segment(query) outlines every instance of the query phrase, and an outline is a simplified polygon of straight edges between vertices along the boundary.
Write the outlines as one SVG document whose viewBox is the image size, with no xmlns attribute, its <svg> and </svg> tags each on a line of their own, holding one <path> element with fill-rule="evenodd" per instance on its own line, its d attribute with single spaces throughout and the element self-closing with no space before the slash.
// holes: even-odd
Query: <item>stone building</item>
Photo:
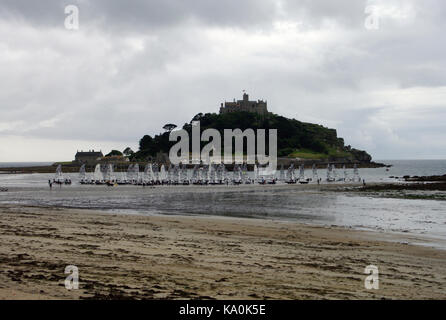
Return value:
<svg viewBox="0 0 446 320">
<path fill-rule="evenodd" d="M 89 150 L 88 152 L 81 151 L 77 151 L 74 162 L 85 164 L 94 164 L 104 156 L 102 152 L 100 151 Z"/>
<path fill-rule="evenodd" d="M 253 101 L 249 101 L 249 95 L 246 93 L 243 94 L 243 99 L 231 102 L 227 102 L 221 103 L 220 114 L 243 111 L 256 113 L 261 115 L 265 115 L 268 113 L 267 106 L 267 102 L 262 100 Z"/>
</svg>

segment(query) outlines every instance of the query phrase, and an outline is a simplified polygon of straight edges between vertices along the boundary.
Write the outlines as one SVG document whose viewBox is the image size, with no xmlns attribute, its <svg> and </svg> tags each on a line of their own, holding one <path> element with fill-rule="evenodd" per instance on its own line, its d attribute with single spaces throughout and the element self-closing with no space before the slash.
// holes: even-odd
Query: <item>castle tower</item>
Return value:
<svg viewBox="0 0 446 320">
<path fill-rule="evenodd" d="M 268 113 L 267 106 L 267 102 L 262 100 L 254 101 L 249 101 L 249 96 L 245 91 L 243 94 L 242 100 L 238 100 L 233 102 L 226 102 L 221 104 L 220 110 L 220 114 L 235 112 L 250 112 L 265 115 Z"/>
</svg>

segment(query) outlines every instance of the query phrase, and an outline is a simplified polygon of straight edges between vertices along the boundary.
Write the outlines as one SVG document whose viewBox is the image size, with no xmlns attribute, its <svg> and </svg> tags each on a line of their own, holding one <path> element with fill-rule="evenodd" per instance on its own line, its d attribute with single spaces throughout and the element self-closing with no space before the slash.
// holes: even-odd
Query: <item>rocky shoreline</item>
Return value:
<svg viewBox="0 0 446 320">
<path fill-rule="evenodd" d="M 400 184 L 376 184 L 364 186 L 357 189 L 360 191 L 377 191 L 400 190 L 421 190 L 442 191 L 446 191 L 446 182 L 439 182 L 437 183 L 422 183 Z"/>
<path fill-rule="evenodd" d="M 404 176 L 403 179 L 408 182 L 446 182 L 446 174 L 444 175 L 425 176 Z"/>
<path fill-rule="evenodd" d="M 338 167 L 346 166 L 346 168 L 352 168 L 356 165 L 359 168 L 375 168 L 390 167 L 392 166 L 387 164 L 370 161 L 353 161 L 349 159 L 344 158 L 324 159 L 308 159 L 286 158 L 278 158 L 277 162 L 279 167 L 282 165 L 285 167 L 287 167 L 293 164 L 296 166 L 303 164 L 306 168 L 311 168 L 314 164 L 319 169 L 323 169 L 327 167 L 327 165 L 334 165 Z"/>
<path fill-rule="evenodd" d="M 367 193 L 368 195 L 380 197 L 391 198 L 427 200 L 446 200 L 446 175 L 441 176 L 437 175 L 435 176 L 404 176 L 405 183 L 390 183 L 370 184 L 354 188 L 348 188 L 349 191 Z"/>
</svg>

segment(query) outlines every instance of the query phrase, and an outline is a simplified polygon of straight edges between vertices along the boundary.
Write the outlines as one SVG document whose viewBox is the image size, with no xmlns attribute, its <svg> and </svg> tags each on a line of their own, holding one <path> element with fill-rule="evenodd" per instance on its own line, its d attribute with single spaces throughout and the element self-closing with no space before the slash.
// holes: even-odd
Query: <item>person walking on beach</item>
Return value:
<svg viewBox="0 0 446 320">
<path fill-rule="evenodd" d="M 52 184 L 51 180 L 48 180 L 48 183 L 51 191 L 52 188 Z"/>
</svg>

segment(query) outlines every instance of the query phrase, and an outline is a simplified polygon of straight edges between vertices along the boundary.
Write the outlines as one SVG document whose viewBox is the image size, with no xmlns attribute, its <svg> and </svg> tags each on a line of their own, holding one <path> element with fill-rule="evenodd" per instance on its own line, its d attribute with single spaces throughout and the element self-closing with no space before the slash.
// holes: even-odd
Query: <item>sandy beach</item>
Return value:
<svg viewBox="0 0 446 320">
<path fill-rule="evenodd" d="M 0 210 L 0 299 L 188 299 L 192 298 L 219 299 L 446 299 L 446 251 L 395 242 L 389 234 L 383 242 L 381 234 L 339 228 L 313 227 L 300 224 L 253 219 L 202 217 L 121 215 L 74 209 L 43 208 L 8 205 L 1 205 Z M 379 267 L 380 290 L 368 290 L 364 289 L 364 267 L 372 264 Z M 76 265 L 79 269 L 80 279 L 79 290 L 67 290 L 64 285 L 66 265 Z"/>
</svg>

